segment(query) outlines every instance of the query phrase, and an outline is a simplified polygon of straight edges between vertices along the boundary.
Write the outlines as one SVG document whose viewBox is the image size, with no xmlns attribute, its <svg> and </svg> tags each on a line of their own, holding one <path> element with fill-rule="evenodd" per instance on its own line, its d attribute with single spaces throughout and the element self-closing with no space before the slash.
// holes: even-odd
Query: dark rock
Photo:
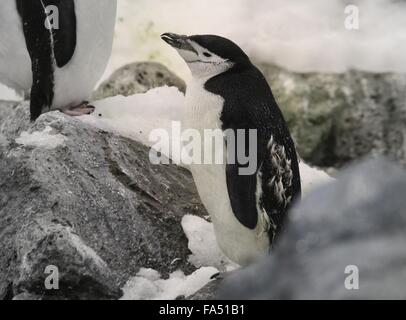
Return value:
<svg viewBox="0 0 406 320">
<path fill-rule="evenodd" d="M 120 287 L 142 267 L 155 269 L 165 276 L 178 269 L 188 274 L 196 270 L 187 260 L 189 254 L 188 243 L 181 226 L 181 219 L 186 214 L 205 215 L 190 174 L 186 170 L 174 165 L 151 165 L 148 157 L 149 151 L 147 147 L 128 139 L 104 132 L 58 112 L 44 114 L 33 124 L 29 123 L 28 104 L 0 103 L 0 211 L 0 298 L 11 298 L 23 293 L 44 298 L 111 299 L 120 297 Z M 57 265 L 60 275 L 60 290 L 52 295 L 44 289 L 44 270 L 47 265 Z M 21 144 L 20 136 L 23 130 L 56 138 L 53 146 Z"/>
<path fill-rule="evenodd" d="M 222 283 L 222 279 L 216 279 L 211 281 L 207 284 L 207 285 L 197 292 L 191 296 L 186 299 L 188 300 L 216 300 L 219 288 Z"/>
<path fill-rule="evenodd" d="M 154 62 L 139 62 L 126 65 L 114 72 L 106 81 L 102 83 L 93 95 L 93 100 L 100 100 L 109 97 L 118 95 L 129 96 L 135 94 L 144 93 L 153 88 L 165 86 L 173 86 L 178 88 L 182 92 L 186 92 L 186 85 L 184 81 L 162 64 Z"/>
<path fill-rule="evenodd" d="M 259 68 L 264 72 L 283 111 L 293 135 L 297 142 L 300 155 L 308 163 L 318 166 L 327 167 L 333 166 L 338 167 L 365 156 L 386 156 L 406 166 L 406 74 L 383 73 L 379 74 L 359 71 L 351 71 L 339 74 L 335 73 L 298 73 L 289 71 L 270 64 L 259 64 Z"/>
<path fill-rule="evenodd" d="M 228 279 L 220 297 L 231 299 L 406 299 L 406 274 L 405 270 L 406 260 L 406 200 L 405 196 L 406 184 L 406 172 L 390 163 L 379 160 L 367 162 L 348 171 L 338 178 L 337 182 L 323 187 L 305 199 L 292 213 L 291 222 L 274 255 L 258 265 L 236 273 Z M 359 273 L 359 290 L 348 290 L 345 285 L 346 280 L 353 272 L 345 273 L 347 266 L 357 266 Z"/>
<path fill-rule="evenodd" d="M 34 295 L 26 292 L 23 292 L 14 297 L 13 300 L 21 300 L 25 301 L 30 300 L 34 301 L 37 300 L 41 300 L 43 299 L 39 296 Z"/>
</svg>

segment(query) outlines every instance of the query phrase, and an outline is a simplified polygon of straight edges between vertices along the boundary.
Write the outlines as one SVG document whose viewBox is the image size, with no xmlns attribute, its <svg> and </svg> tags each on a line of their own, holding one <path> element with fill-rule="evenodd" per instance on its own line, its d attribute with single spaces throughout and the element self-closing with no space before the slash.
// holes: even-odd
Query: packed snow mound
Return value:
<svg viewBox="0 0 406 320">
<path fill-rule="evenodd" d="M 187 298 L 198 291 L 211 281 L 213 276 L 218 273 L 218 269 L 211 267 L 205 267 L 197 270 L 187 277 L 182 271 L 177 271 L 171 274 L 168 279 L 162 279 L 159 273 L 155 270 L 142 268 L 139 273 L 128 281 L 122 289 L 124 294 L 121 300 L 173 300 L 182 296 Z"/>
<path fill-rule="evenodd" d="M 223 254 L 216 241 L 213 224 L 197 216 L 191 215 L 185 215 L 182 220 L 182 227 L 188 239 L 188 247 L 192 253 L 189 257 L 189 262 L 198 268 L 202 267 L 213 266 L 222 272 L 231 271 L 239 267 L 239 266 L 231 261 Z"/>
<path fill-rule="evenodd" d="M 162 87 L 151 90 L 144 94 L 136 94 L 128 97 L 118 96 L 108 98 L 92 103 L 96 108 L 93 114 L 80 117 L 82 121 L 99 128 L 131 139 L 142 143 L 150 147 L 152 143 L 149 138 L 151 131 L 159 128 L 170 131 L 172 121 L 181 121 L 184 113 L 184 95 L 175 87 Z"/>
</svg>

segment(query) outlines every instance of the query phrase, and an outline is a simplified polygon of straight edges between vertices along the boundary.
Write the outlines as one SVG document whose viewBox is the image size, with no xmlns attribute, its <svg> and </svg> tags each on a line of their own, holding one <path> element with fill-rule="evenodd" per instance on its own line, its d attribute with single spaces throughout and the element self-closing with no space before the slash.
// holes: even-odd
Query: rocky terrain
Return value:
<svg viewBox="0 0 406 320">
<path fill-rule="evenodd" d="M 4 102 L 0 103 L 0 299 L 117 299 L 123 296 L 122 288 L 129 279 L 137 274 L 141 267 L 156 270 L 165 278 L 178 269 L 188 276 L 198 269 L 189 262 L 190 249 L 181 222 L 185 215 L 206 216 L 190 174 L 186 169 L 173 165 L 151 165 L 148 157 L 149 149 L 140 143 L 55 112 L 42 115 L 34 124 L 28 121 L 28 103 Z M 328 293 L 332 285 L 342 284 L 343 264 L 357 263 L 370 281 L 367 290 L 355 297 L 374 297 L 381 282 L 373 280 L 381 262 L 391 275 L 384 274 L 389 284 L 395 284 L 397 279 L 403 279 L 398 268 L 403 262 L 401 249 L 404 239 L 400 233 L 404 218 L 401 192 L 405 188 L 403 170 L 379 161 L 360 167 L 342 177 L 340 183 L 318 191 L 307 199 L 296 211 L 307 217 L 292 221 L 291 231 L 286 234 L 275 262 L 267 262 L 242 274 L 247 280 L 238 288 L 232 280 L 221 297 L 234 298 L 293 298 L 326 296 L 333 298 L 347 297 L 342 289 Z M 340 167 L 354 160 L 385 155 L 401 165 L 406 165 L 406 118 L 405 75 L 373 74 L 354 71 L 343 74 L 305 74 L 293 73 L 271 65 L 260 65 L 271 85 L 297 142 L 300 154 L 309 163 L 324 167 Z M 154 63 L 135 63 L 119 70 L 94 93 L 97 98 L 146 92 L 150 89 L 164 85 L 173 85 L 185 92 L 184 82 L 165 67 Z M 270 267 L 275 269 L 264 282 L 279 280 L 271 293 L 251 278 L 251 271 Z M 59 268 L 60 290 L 52 291 L 44 289 L 45 268 L 51 264 Z M 216 297 L 220 281 L 214 281 L 189 298 L 207 299 Z M 317 261 L 323 277 L 321 284 L 317 281 L 313 261 Z M 404 292 L 395 285 L 396 291 L 385 290 L 381 292 L 404 297 Z M 297 271 L 302 265 L 310 271 L 304 275 Z M 377 253 L 373 252 L 371 243 L 383 248 Z M 281 276 L 287 270 L 297 276 L 293 277 Z M 330 266 L 331 272 L 323 273 Z"/>
<path fill-rule="evenodd" d="M 114 299 L 121 297 L 121 286 L 142 267 L 155 269 L 165 276 L 178 269 L 188 274 L 197 269 L 186 260 L 190 253 L 187 240 L 181 226 L 181 218 L 186 214 L 206 215 L 199 200 L 190 173 L 175 165 L 151 166 L 148 156 L 148 148 L 134 141 L 99 130 L 84 124 L 80 120 L 68 117 L 58 112 L 43 115 L 33 124 L 29 123 L 27 104 L 1 103 L 0 114 L 0 298 L 11 298 L 23 294 L 41 298 Z M 59 268 L 61 288 L 55 293 L 44 289 L 45 267 L 52 264 Z"/>
<path fill-rule="evenodd" d="M 165 85 L 177 87 L 182 92 L 186 92 L 186 85 L 184 81 L 162 64 L 153 62 L 137 62 L 123 66 L 115 71 L 111 76 L 100 85 L 93 95 L 93 100 L 100 100 L 109 97 L 119 95 L 127 96 L 139 93 L 144 93 L 153 88 L 161 87 Z"/>
<path fill-rule="evenodd" d="M 294 73 L 269 64 L 260 64 L 259 67 L 263 72 L 271 85 L 275 96 L 282 109 L 298 145 L 300 155 L 309 163 L 323 167 L 339 167 L 366 156 L 385 156 L 406 166 L 406 74 L 373 73 L 358 71 L 350 71 L 342 74 L 314 73 Z"/>
</svg>

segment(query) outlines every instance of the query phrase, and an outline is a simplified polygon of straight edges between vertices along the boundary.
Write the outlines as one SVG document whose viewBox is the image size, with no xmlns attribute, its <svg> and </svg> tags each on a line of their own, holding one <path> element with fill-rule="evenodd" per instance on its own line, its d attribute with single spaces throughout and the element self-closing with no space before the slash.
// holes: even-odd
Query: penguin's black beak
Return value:
<svg viewBox="0 0 406 320">
<path fill-rule="evenodd" d="M 195 50 L 191 45 L 188 40 L 188 36 L 184 35 L 180 35 L 172 33 L 165 33 L 161 35 L 161 39 L 176 49 L 184 50 L 187 51 L 191 51 L 195 52 Z"/>
</svg>

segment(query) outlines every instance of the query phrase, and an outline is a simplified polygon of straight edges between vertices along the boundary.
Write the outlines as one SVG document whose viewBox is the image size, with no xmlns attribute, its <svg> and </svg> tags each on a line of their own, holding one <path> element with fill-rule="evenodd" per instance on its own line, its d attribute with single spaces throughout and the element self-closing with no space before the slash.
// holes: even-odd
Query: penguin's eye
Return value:
<svg viewBox="0 0 406 320">
<path fill-rule="evenodd" d="M 205 52 L 202 54 L 206 57 L 212 57 L 212 55 L 210 53 L 206 52 Z"/>
</svg>

